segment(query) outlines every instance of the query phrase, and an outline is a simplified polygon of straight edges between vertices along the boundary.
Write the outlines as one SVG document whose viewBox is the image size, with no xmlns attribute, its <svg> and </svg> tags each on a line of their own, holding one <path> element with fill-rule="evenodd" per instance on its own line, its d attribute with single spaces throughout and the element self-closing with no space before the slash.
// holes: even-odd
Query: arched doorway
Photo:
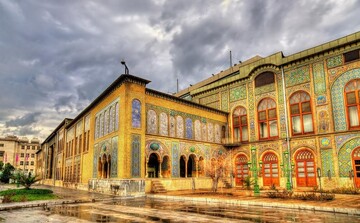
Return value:
<svg viewBox="0 0 360 223">
<path fill-rule="evenodd" d="M 185 177 L 186 175 L 186 160 L 185 156 L 181 156 L 180 159 L 180 177 Z"/>
<path fill-rule="evenodd" d="M 262 159 L 263 165 L 262 171 L 263 181 L 263 185 L 266 186 L 273 186 L 271 185 L 279 186 L 279 176 L 278 163 L 278 159 L 275 153 L 271 152 L 267 152 L 263 157 Z"/>
<path fill-rule="evenodd" d="M 196 177 L 196 165 L 195 160 L 196 158 L 194 154 L 191 154 L 189 157 L 187 164 L 187 177 Z"/>
<path fill-rule="evenodd" d="M 312 152 L 306 149 L 302 149 L 295 154 L 296 170 L 297 187 L 313 187 L 317 185 L 316 180 L 316 170 L 314 156 Z"/>
<path fill-rule="evenodd" d="M 360 188 L 360 147 L 359 147 L 355 149 L 354 150 L 352 156 L 353 163 L 354 179 L 354 183 L 357 188 Z"/>
<path fill-rule="evenodd" d="M 159 160 L 157 154 L 153 153 L 149 156 L 149 160 L 147 166 L 148 177 L 151 178 L 156 178 L 158 177 L 159 167 Z"/>
<path fill-rule="evenodd" d="M 244 179 L 247 177 L 248 177 L 248 161 L 247 157 L 243 154 L 239 154 L 235 159 L 235 180 L 236 186 L 243 186 Z"/>
<path fill-rule="evenodd" d="M 169 158 L 168 156 L 164 156 L 163 159 L 162 163 L 161 164 L 161 172 L 163 177 L 165 178 L 169 178 L 171 176 L 170 169 L 170 163 Z"/>
</svg>

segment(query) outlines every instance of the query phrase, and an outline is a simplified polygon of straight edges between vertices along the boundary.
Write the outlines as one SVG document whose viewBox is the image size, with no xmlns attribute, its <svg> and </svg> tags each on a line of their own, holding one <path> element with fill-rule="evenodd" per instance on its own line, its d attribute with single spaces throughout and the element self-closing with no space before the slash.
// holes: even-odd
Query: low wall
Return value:
<svg viewBox="0 0 360 223">
<path fill-rule="evenodd" d="M 88 187 L 89 191 L 97 192 L 101 193 L 117 195 L 122 196 L 145 196 L 145 181 L 141 179 L 113 179 L 115 180 L 109 179 L 90 179 L 88 182 Z"/>
<path fill-rule="evenodd" d="M 145 188 L 145 192 L 148 193 L 152 191 L 152 185 L 151 181 L 153 180 L 157 180 L 161 182 L 164 187 L 167 191 L 186 190 L 190 190 L 194 188 L 195 189 L 211 189 L 212 187 L 212 179 L 210 178 L 158 178 L 148 178 L 146 179 Z M 223 182 L 219 179 L 218 188 L 219 189 L 222 187 L 224 187 Z"/>
</svg>

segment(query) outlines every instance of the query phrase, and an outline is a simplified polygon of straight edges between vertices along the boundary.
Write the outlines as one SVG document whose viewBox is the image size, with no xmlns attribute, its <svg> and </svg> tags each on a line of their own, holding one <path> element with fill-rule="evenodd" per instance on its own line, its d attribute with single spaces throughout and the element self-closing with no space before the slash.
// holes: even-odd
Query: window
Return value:
<svg viewBox="0 0 360 223">
<path fill-rule="evenodd" d="M 24 163 L 24 161 L 20 161 L 20 165 L 23 165 Z"/>
<path fill-rule="evenodd" d="M 35 150 L 35 146 L 32 146 L 32 150 Z"/>
<path fill-rule="evenodd" d="M 27 150 L 30 150 L 30 146 L 27 146 Z"/>
<path fill-rule="evenodd" d="M 25 149 L 25 146 L 23 145 L 22 144 L 21 149 Z"/>
<path fill-rule="evenodd" d="M 35 156 L 35 154 L 31 154 L 31 158 L 34 158 Z"/>
<path fill-rule="evenodd" d="M 343 54 L 344 56 L 344 61 L 345 63 L 360 59 L 359 50 L 354 50 Z"/>
<path fill-rule="evenodd" d="M 2 143 L 1 142 L 0 147 L 4 147 L 4 144 Z"/>
<path fill-rule="evenodd" d="M 21 153 L 21 157 L 24 157 L 24 153 Z"/>
<path fill-rule="evenodd" d="M 296 92 L 290 97 L 290 112 L 291 116 L 292 132 L 293 135 L 299 135 L 301 134 L 314 133 L 312 112 L 310 100 L 310 96 L 308 93 L 302 91 Z"/>
<path fill-rule="evenodd" d="M 243 141 L 248 141 L 248 131 L 247 114 L 246 109 L 243 107 L 236 107 L 233 113 L 233 125 L 234 139 L 236 142 Z"/>
<path fill-rule="evenodd" d="M 360 120 L 359 114 L 360 116 L 360 79 L 356 79 L 347 83 L 345 87 L 345 98 L 346 110 L 348 126 L 349 129 L 359 128 L 360 127 L 359 118 Z"/>
<path fill-rule="evenodd" d="M 278 136 L 277 117 L 276 109 L 276 105 L 275 101 L 269 98 L 264 98 L 266 99 L 261 100 L 258 106 L 258 112 L 259 132 L 259 138 L 262 139 L 267 139 L 274 138 Z"/>
<path fill-rule="evenodd" d="M 260 74 L 255 78 L 255 87 L 259 87 L 270 84 L 275 83 L 274 73 L 270 72 L 264 72 Z"/>
<path fill-rule="evenodd" d="M 141 104 L 139 100 L 135 99 L 132 102 L 132 127 L 135 128 L 140 128 L 141 124 Z"/>
<path fill-rule="evenodd" d="M 30 165 L 34 165 L 34 161 L 31 161 Z"/>
<path fill-rule="evenodd" d="M 25 161 L 27 162 L 24 164 L 29 165 L 29 161 Z"/>
</svg>

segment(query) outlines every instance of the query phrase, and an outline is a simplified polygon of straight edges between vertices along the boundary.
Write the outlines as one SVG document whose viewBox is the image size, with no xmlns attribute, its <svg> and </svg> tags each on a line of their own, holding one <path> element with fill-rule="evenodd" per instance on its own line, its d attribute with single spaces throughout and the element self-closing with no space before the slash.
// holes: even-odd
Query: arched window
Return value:
<svg viewBox="0 0 360 223">
<path fill-rule="evenodd" d="M 307 93 L 302 91 L 298 91 L 293 94 L 290 98 L 290 113 L 291 115 L 292 133 L 294 135 L 313 133 L 313 131 L 314 133 L 312 112 L 310 100 L 310 95 Z"/>
<path fill-rule="evenodd" d="M 168 134 L 168 117 L 166 113 L 162 112 L 161 114 L 160 112 L 159 123 L 159 134 L 162 135 L 167 136 Z"/>
<path fill-rule="evenodd" d="M 193 127 L 192 120 L 189 118 L 188 118 L 185 120 L 186 124 L 186 130 L 185 135 L 186 133 L 186 138 L 191 139 L 193 138 Z"/>
<path fill-rule="evenodd" d="M 246 109 L 243 107 L 236 107 L 233 113 L 233 127 L 234 141 L 237 142 L 244 141 L 248 141 L 248 133 L 247 114 Z"/>
<path fill-rule="evenodd" d="M 108 133 L 108 110 L 105 110 L 104 113 L 104 135 L 107 135 Z"/>
<path fill-rule="evenodd" d="M 176 129 L 176 134 L 178 138 L 183 138 L 184 136 L 184 125 L 183 118 L 181 116 L 177 116 L 176 121 L 177 128 Z"/>
<path fill-rule="evenodd" d="M 278 136 L 277 117 L 276 109 L 276 105 L 275 101 L 269 98 L 264 98 L 266 99 L 261 100 L 258 106 L 258 112 L 259 132 L 259 138 L 262 139 L 267 139 L 274 138 Z"/>
<path fill-rule="evenodd" d="M 265 72 L 264 72 L 258 75 L 255 79 L 255 87 L 259 87 L 270 84 L 275 83 L 275 79 L 274 74 L 275 73 L 267 71 Z"/>
<path fill-rule="evenodd" d="M 114 131 L 114 124 L 113 117 L 114 119 L 113 114 L 113 107 L 112 105 L 109 109 L 109 131 L 110 133 Z"/>
<path fill-rule="evenodd" d="M 147 123 L 147 133 L 150 134 L 157 134 L 157 115 L 155 111 L 153 110 L 148 110 Z"/>
<path fill-rule="evenodd" d="M 115 123 L 115 131 L 117 131 L 119 127 L 119 103 L 116 103 L 115 106 L 115 113 L 114 111 L 115 119 L 114 117 Z"/>
<path fill-rule="evenodd" d="M 132 127 L 135 128 L 140 128 L 141 124 L 141 104 L 139 100 L 135 99 L 132 102 Z"/>
<path fill-rule="evenodd" d="M 104 134 L 103 135 L 104 131 L 104 127 L 103 122 L 104 124 L 104 119 L 103 114 L 100 114 L 100 121 L 99 119 L 100 125 L 100 130 L 99 137 L 102 137 Z"/>
<path fill-rule="evenodd" d="M 345 89 L 345 100 L 347 116 L 348 128 L 350 129 L 359 128 L 360 126 L 359 119 L 360 121 L 360 79 L 354 79 L 346 84 Z"/>
<path fill-rule="evenodd" d="M 195 128 L 194 126 L 195 130 L 195 140 L 200 141 L 201 141 L 201 124 L 199 120 L 195 120 L 194 124 Z"/>
</svg>

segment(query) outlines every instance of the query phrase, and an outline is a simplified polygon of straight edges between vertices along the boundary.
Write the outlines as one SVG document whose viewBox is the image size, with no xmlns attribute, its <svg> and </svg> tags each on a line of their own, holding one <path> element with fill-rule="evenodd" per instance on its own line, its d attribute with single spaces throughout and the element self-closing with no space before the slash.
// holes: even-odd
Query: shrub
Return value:
<svg viewBox="0 0 360 223">
<path fill-rule="evenodd" d="M 0 177 L 0 181 L 4 183 L 9 183 L 10 178 L 11 180 L 12 175 L 12 171 L 16 170 L 15 169 L 10 163 L 6 163 L 4 169 L 3 167 L 3 171 Z"/>
<path fill-rule="evenodd" d="M 27 174 L 22 172 L 16 172 L 18 173 L 14 174 L 12 178 L 18 182 L 16 183 L 18 183 L 25 187 L 25 189 L 30 189 L 31 185 L 39 181 L 40 179 L 35 175 L 36 176 L 32 176 L 31 172 Z"/>
<path fill-rule="evenodd" d="M 266 194 L 269 198 L 273 198 L 290 199 L 292 197 L 293 193 L 292 191 L 284 190 L 285 191 L 280 191 L 276 189 L 274 190 L 276 191 L 271 191 L 266 193 Z"/>
<path fill-rule="evenodd" d="M 313 193 L 305 193 L 307 192 L 300 194 L 293 195 L 295 199 L 304 200 L 322 201 L 326 201 L 333 200 L 335 199 L 335 195 L 331 193 L 327 193 L 327 192 L 319 194 Z"/>
</svg>

